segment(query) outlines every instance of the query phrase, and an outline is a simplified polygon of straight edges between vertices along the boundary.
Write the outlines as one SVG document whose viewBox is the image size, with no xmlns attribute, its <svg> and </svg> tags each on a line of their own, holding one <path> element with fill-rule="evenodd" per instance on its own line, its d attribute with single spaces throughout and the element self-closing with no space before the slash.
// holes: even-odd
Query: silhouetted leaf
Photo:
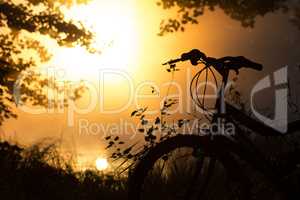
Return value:
<svg viewBox="0 0 300 200">
<path fill-rule="evenodd" d="M 111 148 L 114 144 L 114 142 L 110 141 L 112 142 L 109 142 L 108 146 L 105 148 L 107 149 Z"/>
<path fill-rule="evenodd" d="M 152 85 L 151 88 L 152 89 L 151 92 L 153 94 L 157 91 L 155 89 Z"/>
<path fill-rule="evenodd" d="M 155 121 L 155 124 L 160 124 L 160 118 L 158 116 Z"/>
<path fill-rule="evenodd" d="M 178 119 L 178 126 L 181 128 L 184 124 L 184 120 L 180 119 L 179 121 Z"/>
<path fill-rule="evenodd" d="M 127 157 L 129 159 L 133 158 L 133 155 L 132 154 L 128 154 Z"/>
<path fill-rule="evenodd" d="M 123 151 L 124 156 L 125 155 L 129 154 L 132 149 L 132 147 L 130 147 L 126 149 Z"/>
<path fill-rule="evenodd" d="M 148 124 L 148 120 L 143 119 L 141 123 L 143 125 L 147 125 Z"/>
<path fill-rule="evenodd" d="M 131 117 L 137 114 L 138 112 L 138 110 L 136 110 L 131 113 Z"/>
<path fill-rule="evenodd" d="M 152 134 L 154 130 L 153 126 L 151 127 L 147 130 L 147 135 L 151 135 Z"/>
<path fill-rule="evenodd" d="M 138 131 L 142 133 L 146 130 L 143 128 L 139 128 Z"/>
</svg>

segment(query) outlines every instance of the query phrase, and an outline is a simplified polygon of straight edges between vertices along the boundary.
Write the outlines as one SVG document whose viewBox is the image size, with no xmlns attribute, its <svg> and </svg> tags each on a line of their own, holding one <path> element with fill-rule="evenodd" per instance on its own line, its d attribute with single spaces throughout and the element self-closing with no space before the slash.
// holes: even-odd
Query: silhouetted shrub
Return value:
<svg viewBox="0 0 300 200">
<path fill-rule="evenodd" d="M 66 199 L 79 200 L 90 199 L 88 200 L 99 199 L 118 199 L 126 197 L 126 180 L 113 175 L 105 174 L 95 171 L 89 170 L 80 172 L 76 172 L 72 169 L 71 165 L 65 162 L 59 155 L 54 144 L 48 144 L 42 143 L 34 145 L 28 148 L 21 148 L 17 145 L 13 145 L 7 142 L 0 142 L 0 199 L 37 200 L 43 199 L 46 200 L 64 200 Z"/>
</svg>

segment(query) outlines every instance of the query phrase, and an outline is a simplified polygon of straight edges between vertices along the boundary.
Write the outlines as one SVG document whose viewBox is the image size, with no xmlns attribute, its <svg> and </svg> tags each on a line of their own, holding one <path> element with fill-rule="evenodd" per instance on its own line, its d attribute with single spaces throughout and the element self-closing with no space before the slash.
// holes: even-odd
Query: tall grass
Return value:
<svg viewBox="0 0 300 200">
<path fill-rule="evenodd" d="M 58 200 L 63 199 L 82 200 L 87 199 L 91 200 L 96 199 L 122 199 L 126 198 L 126 179 L 110 174 L 106 174 L 91 170 L 81 171 L 75 171 L 70 160 L 65 160 L 60 156 L 55 144 L 43 141 L 30 147 L 25 148 L 6 142 L 0 142 L 0 199 L 23 200 L 49 200 Z"/>
</svg>

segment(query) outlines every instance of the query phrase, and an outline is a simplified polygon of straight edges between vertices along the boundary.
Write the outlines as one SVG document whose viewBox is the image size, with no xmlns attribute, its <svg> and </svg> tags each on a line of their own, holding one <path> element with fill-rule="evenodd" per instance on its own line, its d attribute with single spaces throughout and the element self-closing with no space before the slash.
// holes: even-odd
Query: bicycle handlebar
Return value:
<svg viewBox="0 0 300 200">
<path fill-rule="evenodd" d="M 182 61 L 181 58 L 179 58 L 177 59 L 171 60 L 167 62 L 162 64 L 163 65 L 171 65 L 176 63 Z"/>
<path fill-rule="evenodd" d="M 170 65 L 174 64 L 178 62 L 182 62 L 185 61 L 190 60 L 191 64 L 195 66 L 197 65 L 199 60 L 203 59 L 204 56 L 206 59 L 206 55 L 200 51 L 196 49 L 194 49 L 192 50 L 191 51 L 187 53 L 183 53 L 180 58 L 172 60 L 169 61 L 163 64 L 164 65 Z"/>
<path fill-rule="evenodd" d="M 264 68 L 263 67 L 260 63 L 256 63 L 242 56 L 233 57 L 229 56 L 224 57 L 219 59 L 207 57 L 204 53 L 196 49 L 194 49 L 187 53 L 183 53 L 180 58 L 168 61 L 162 65 L 172 65 L 178 62 L 182 62 L 185 61 L 190 60 L 191 64 L 195 66 L 199 64 L 199 60 L 200 62 L 202 60 L 205 64 L 214 66 L 215 67 L 222 65 L 222 67 L 233 70 L 237 71 L 242 67 L 254 69 L 260 71 Z"/>
</svg>

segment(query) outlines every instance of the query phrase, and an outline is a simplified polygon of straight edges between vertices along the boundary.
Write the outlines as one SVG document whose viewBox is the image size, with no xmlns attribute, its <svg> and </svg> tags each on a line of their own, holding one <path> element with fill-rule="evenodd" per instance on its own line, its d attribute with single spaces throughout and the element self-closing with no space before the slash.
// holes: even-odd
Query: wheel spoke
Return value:
<svg viewBox="0 0 300 200">
<path fill-rule="evenodd" d="M 159 200 L 161 199 L 166 200 L 170 199 L 175 200 L 194 200 L 198 199 L 205 200 L 216 200 L 223 199 L 221 200 L 242 199 L 236 195 L 244 194 L 244 191 L 234 193 L 236 183 L 241 183 L 240 179 L 235 183 L 228 182 L 232 178 L 227 171 L 228 167 L 227 162 L 230 162 L 230 169 L 233 171 L 238 172 L 236 163 L 225 154 L 220 157 L 214 154 L 214 158 L 211 154 L 195 144 L 201 143 L 201 137 L 199 136 L 194 137 L 188 136 L 176 136 L 157 145 L 154 150 L 150 151 L 138 165 L 134 174 L 133 175 L 134 179 L 131 179 L 129 191 L 129 199 L 134 200 Z M 201 150 L 201 154 L 195 154 L 195 150 Z M 225 158 L 226 162 L 223 162 Z"/>
</svg>

